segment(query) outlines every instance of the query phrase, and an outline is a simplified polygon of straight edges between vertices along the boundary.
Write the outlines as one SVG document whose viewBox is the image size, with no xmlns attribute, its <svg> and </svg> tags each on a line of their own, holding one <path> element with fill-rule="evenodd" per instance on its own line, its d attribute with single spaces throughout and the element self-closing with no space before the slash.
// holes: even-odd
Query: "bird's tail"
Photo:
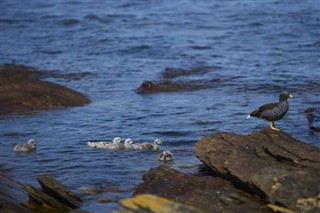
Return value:
<svg viewBox="0 0 320 213">
<path fill-rule="evenodd" d="M 256 110 L 252 112 L 251 112 L 249 116 L 252 117 L 250 116 L 255 117 L 259 117 L 260 115 L 260 110 Z"/>
</svg>

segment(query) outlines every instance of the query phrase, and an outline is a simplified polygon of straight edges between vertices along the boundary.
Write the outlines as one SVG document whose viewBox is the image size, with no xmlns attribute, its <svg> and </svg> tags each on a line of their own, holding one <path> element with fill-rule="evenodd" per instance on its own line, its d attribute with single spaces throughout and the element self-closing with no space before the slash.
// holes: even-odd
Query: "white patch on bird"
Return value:
<svg viewBox="0 0 320 213">
<path fill-rule="evenodd" d="M 249 115 L 245 118 L 248 119 L 252 116 Z"/>
</svg>

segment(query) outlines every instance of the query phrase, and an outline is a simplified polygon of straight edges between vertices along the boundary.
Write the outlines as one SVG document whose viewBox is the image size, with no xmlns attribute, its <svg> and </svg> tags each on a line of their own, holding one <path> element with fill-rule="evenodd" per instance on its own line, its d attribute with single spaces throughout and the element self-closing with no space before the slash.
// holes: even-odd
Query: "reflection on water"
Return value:
<svg viewBox="0 0 320 213">
<path fill-rule="evenodd" d="M 142 175 L 150 168 L 162 164 L 156 159 L 159 152 L 126 150 L 117 151 L 90 149 L 86 144 L 87 140 L 96 139 L 131 138 L 136 142 L 151 141 L 158 137 L 163 141 L 162 150 L 170 149 L 176 159 L 169 165 L 184 172 L 196 172 L 201 163 L 194 155 L 194 145 L 201 137 L 220 131 L 225 131 L 248 134 L 252 131 L 268 127 L 268 123 L 257 119 L 245 119 L 249 112 L 265 103 L 277 101 L 279 93 L 284 90 L 289 90 L 295 98 L 289 100 L 290 108 L 285 118 L 277 122 L 277 126 L 293 136 L 307 143 L 320 146 L 319 133 L 310 131 L 304 109 L 309 108 L 318 108 L 320 103 L 320 63 L 319 40 L 320 36 L 319 5 L 318 1 L 234 1 L 230 2 L 208 1 L 161 1 L 55 1 L 47 3 L 41 1 L 23 2 L 4 0 L 1 4 L 1 52 L 0 63 L 14 63 L 32 66 L 48 72 L 46 79 L 75 89 L 88 95 L 93 103 L 83 107 L 68 108 L 28 115 L 2 115 L 5 119 L 1 120 L 1 167 L 20 181 L 36 185 L 36 175 L 52 175 L 82 196 L 85 202 L 83 209 L 98 212 L 112 211 L 116 208 L 118 199 L 131 196 L 136 185 L 142 181 Z M 163 77 L 178 80 L 197 80 L 220 79 L 214 88 L 188 92 L 137 95 L 134 91 L 145 80 L 156 80 Z M 13 144 L 24 142 L 33 137 L 38 143 L 36 152 L 24 154 L 13 153 Z M 180 69 L 178 76 L 167 76 L 166 67 Z"/>
</svg>

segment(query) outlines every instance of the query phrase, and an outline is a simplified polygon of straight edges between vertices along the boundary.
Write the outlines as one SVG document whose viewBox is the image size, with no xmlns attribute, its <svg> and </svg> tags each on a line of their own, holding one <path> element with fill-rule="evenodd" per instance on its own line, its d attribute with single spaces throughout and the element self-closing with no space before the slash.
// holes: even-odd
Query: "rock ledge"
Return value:
<svg viewBox="0 0 320 213">
<path fill-rule="evenodd" d="M 246 212 L 278 212 L 291 213 L 296 212 L 313 213 L 320 212 L 320 149 L 297 140 L 285 133 L 268 129 L 251 133 L 250 135 L 242 135 L 231 133 L 218 133 L 203 138 L 196 143 L 195 154 L 207 166 L 208 172 L 194 175 L 188 175 L 164 165 L 149 170 L 143 177 L 143 182 L 136 188 L 135 195 L 146 194 L 153 194 L 177 203 L 186 205 L 200 212 L 219 212 L 223 213 Z M 139 202 L 148 203 L 148 199 L 139 198 L 135 200 L 137 206 Z M 162 212 L 152 209 L 148 209 L 144 212 L 151 213 Z M 129 206 L 120 201 L 121 208 L 129 208 Z M 181 212 L 173 208 L 169 212 Z"/>
</svg>

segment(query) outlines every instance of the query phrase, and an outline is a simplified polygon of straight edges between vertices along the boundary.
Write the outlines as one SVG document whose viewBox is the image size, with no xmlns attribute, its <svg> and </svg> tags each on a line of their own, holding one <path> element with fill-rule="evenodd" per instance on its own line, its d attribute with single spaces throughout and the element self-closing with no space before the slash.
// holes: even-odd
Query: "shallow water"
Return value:
<svg viewBox="0 0 320 213">
<path fill-rule="evenodd" d="M 158 166 L 157 153 L 148 151 L 114 151 L 91 149 L 86 146 L 87 139 L 113 139 L 116 135 L 124 139 L 130 137 L 136 142 L 158 138 L 164 142 L 162 149 L 170 149 L 176 157 L 170 165 L 184 172 L 194 172 L 200 162 L 194 155 L 194 145 L 201 137 L 220 131 L 248 134 L 253 131 L 268 127 L 268 123 L 254 118 L 245 119 L 250 112 L 264 103 L 277 101 L 279 93 L 287 89 L 295 96 L 290 101 L 290 110 L 277 126 L 294 137 L 307 143 L 320 147 L 320 133 L 309 131 L 304 110 L 308 108 L 319 108 L 320 100 L 320 2 L 312 0 L 302 1 L 283 0 L 255 1 L 134 1 L 130 0 L 116 1 L 70 1 L 58 0 L 46 2 L 40 0 L 26 1 L 1 0 L 1 28 L 0 63 L 11 63 L 28 65 L 50 73 L 58 73 L 46 79 L 75 89 L 88 95 L 93 102 L 87 106 L 62 109 L 30 115 L 11 115 L 0 121 L 1 135 L 1 167 L 19 181 L 37 185 L 36 175 L 52 175 L 82 196 L 85 202 L 82 209 L 94 212 L 110 212 L 117 208 L 117 200 L 132 196 L 135 186 L 142 182 L 142 176 L 149 168 Z M 179 76 L 177 80 L 194 80 L 221 79 L 214 88 L 198 91 L 141 95 L 133 92 L 145 80 L 158 80 L 167 67 L 204 70 L 187 76 Z M 17 154 L 12 151 L 13 144 L 25 142 L 30 138 L 35 138 L 38 142 L 37 152 L 28 154 Z M 112 201 L 104 204 L 103 199 Z"/>
</svg>

